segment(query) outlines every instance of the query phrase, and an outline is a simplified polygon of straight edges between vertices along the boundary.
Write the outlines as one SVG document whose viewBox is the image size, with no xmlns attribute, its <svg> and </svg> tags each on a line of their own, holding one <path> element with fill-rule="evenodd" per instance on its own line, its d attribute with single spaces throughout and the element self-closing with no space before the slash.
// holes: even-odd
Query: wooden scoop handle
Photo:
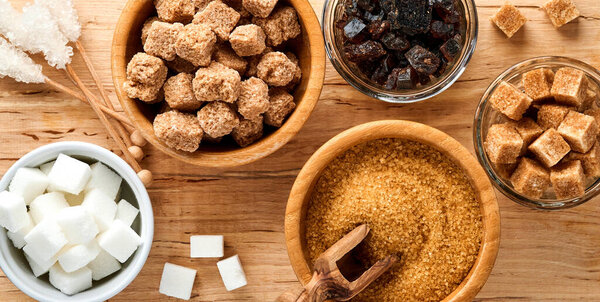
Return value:
<svg viewBox="0 0 600 302">
<path fill-rule="evenodd" d="M 276 299 L 276 302 L 307 302 L 308 300 L 308 294 L 305 288 L 298 284 L 292 288 L 289 289 L 281 295 Z"/>
</svg>

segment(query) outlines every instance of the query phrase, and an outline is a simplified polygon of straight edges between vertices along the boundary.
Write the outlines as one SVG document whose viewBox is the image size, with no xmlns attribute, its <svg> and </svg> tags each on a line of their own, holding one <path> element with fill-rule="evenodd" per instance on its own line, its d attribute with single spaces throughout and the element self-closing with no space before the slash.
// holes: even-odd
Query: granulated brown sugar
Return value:
<svg viewBox="0 0 600 302">
<path fill-rule="evenodd" d="M 371 229 L 369 236 L 356 249 L 357 258 L 367 267 L 391 253 L 400 256 L 399 262 L 351 301 L 440 301 L 453 291 L 467 275 L 477 258 L 482 236 L 482 218 L 479 204 L 473 188 L 464 172 L 448 158 L 433 148 L 417 142 L 398 139 L 379 139 L 355 146 L 338 157 L 327 166 L 317 182 L 309 206 L 306 219 L 306 241 L 310 257 L 312 261 L 344 235 L 360 224 L 367 223 Z"/>
</svg>

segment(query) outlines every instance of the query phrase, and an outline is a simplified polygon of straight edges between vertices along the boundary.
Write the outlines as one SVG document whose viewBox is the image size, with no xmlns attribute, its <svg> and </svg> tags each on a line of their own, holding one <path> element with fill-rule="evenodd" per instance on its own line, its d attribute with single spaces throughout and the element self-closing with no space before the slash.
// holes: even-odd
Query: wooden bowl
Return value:
<svg viewBox="0 0 600 302">
<path fill-rule="evenodd" d="M 201 145 L 197 151 L 192 153 L 178 151 L 169 147 L 158 139 L 154 134 L 152 123 L 154 118 L 160 109 L 160 105 L 151 105 L 129 98 L 122 88 L 126 78 L 126 66 L 132 56 L 143 49 L 141 42 L 141 29 L 145 20 L 156 13 L 152 0 L 129 0 L 123 10 L 116 27 L 113 40 L 111 58 L 113 80 L 118 99 L 134 125 L 150 143 L 163 152 L 175 158 L 191 164 L 210 167 L 228 167 L 246 164 L 270 155 L 288 142 L 298 132 L 310 115 L 319 98 L 324 79 L 325 63 L 325 55 L 324 44 L 319 23 L 313 9 L 307 0 L 280 0 L 296 8 L 302 30 L 301 39 L 297 38 L 291 42 L 290 48 L 294 49 L 299 61 L 302 72 L 302 78 L 293 95 L 297 106 L 282 127 L 270 132 L 266 132 L 264 137 L 249 146 L 241 148 L 233 144 Z"/>
<path fill-rule="evenodd" d="M 377 121 L 356 126 L 339 134 L 320 147 L 310 158 L 300 172 L 293 186 L 287 204 L 285 220 L 285 229 L 286 243 L 291 264 L 300 282 L 304 285 L 312 278 L 312 270 L 304 238 L 306 212 L 313 188 L 325 167 L 334 159 L 353 146 L 376 139 L 385 138 L 400 138 L 416 141 L 431 146 L 455 162 L 467 175 L 475 191 L 479 201 L 482 215 L 483 223 L 482 243 L 476 261 L 467 276 L 457 288 L 447 297 L 442 301 L 471 301 L 484 285 L 493 267 L 499 246 L 500 222 L 498 204 L 491 184 L 484 171 L 473 156 L 457 141 L 448 135 L 434 128 L 418 123 L 407 121 Z"/>
</svg>

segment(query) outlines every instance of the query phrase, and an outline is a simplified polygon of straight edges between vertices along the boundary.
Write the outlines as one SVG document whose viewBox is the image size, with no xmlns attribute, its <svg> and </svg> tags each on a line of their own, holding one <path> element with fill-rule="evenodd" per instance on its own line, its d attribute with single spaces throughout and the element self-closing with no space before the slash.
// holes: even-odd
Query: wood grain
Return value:
<svg viewBox="0 0 600 302">
<path fill-rule="evenodd" d="M 153 201 L 155 218 L 155 240 L 147 263 L 136 280 L 112 300 L 117 301 L 164 301 L 170 299 L 158 293 L 159 280 L 166 261 L 198 269 L 193 295 L 194 301 L 271 301 L 297 282 L 286 253 L 283 231 L 285 206 L 291 187 L 300 168 L 316 149 L 339 132 L 361 123 L 385 119 L 406 119 L 428 124 L 448 133 L 472 151 L 472 121 L 476 105 L 488 84 L 501 72 L 518 61 L 538 55 L 562 55 L 577 58 L 600 68 L 600 8 L 597 0 L 575 0 L 584 16 L 556 31 L 539 7 L 545 0 L 513 0 L 530 20 L 510 41 L 487 20 L 505 0 L 477 0 L 480 25 L 478 47 L 466 71 L 449 90 L 430 100 L 411 105 L 388 105 L 366 97 L 347 85 L 328 62 L 321 99 L 301 131 L 284 147 L 267 158 L 246 166 L 228 169 L 213 169 L 194 167 L 170 158 L 150 146 L 144 148 L 148 155 L 143 164 L 155 173 L 155 182 L 149 192 Z M 499 195 L 498 199 L 502 221 L 500 250 L 494 269 L 476 301 L 600 301 L 600 197 L 576 208 L 558 212 L 543 212 L 527 209 Z M 77 100 L 42 85 L 21 85 L 9 79 L 1 79 L 0 88 L 0 171 L 6 171 L 12 163 L 31 149 L 54 141 L 77 140 L 95 143 L 113 150 L 117 149 L 91 109 Z M 75 1 L 83 27 L 82 40 L 118 110 L 110 69 L 110 47 L 114 27 L 125 2 L 121 0 Z M 249 286 L 228 293 L 221 282 L 214 260 L 189 259 L 189 238 L 191 234 L 225 234 L 226 256 L 239 254 L 247 274 Z M 30 300 L 0 274 L 0 295 L 4 301 L 26 301 Z M 62 73 L 45 68 L 47 75 L 74 89 Z M 85 64 L 77 57 L 72 65 L 81 76 L 85 75 Z M 311 0 L 318 16 L 321 12 L 323 0 Z M 87 86 L 93 87 L 92 77 L 86 75 L 83 79 Z M 20 6 L 26 0 L 10 0 Z"/>
</svg>

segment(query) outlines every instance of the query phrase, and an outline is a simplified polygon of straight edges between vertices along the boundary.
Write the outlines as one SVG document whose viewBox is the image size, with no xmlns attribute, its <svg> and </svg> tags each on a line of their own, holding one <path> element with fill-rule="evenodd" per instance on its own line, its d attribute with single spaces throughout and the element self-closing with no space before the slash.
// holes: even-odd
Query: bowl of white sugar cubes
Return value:
<svg viewBox="0 0 600 302">
<path fill-rule="evenodd" d="M 153 236 L 153 215 L 150 200 L 144 186 L 134 171 L 121 158 L 104 148 L 91 144 L 79 142 L 60 142 L 41 147 L 27 154 L 15 163 L 4 175 L 0 182 L 0 267 L 15 286 L 34 299 L 42 301 L 102 301 L 111 298 L 130 284 L 142 268 L 149 254 Z"/>
</svg>

